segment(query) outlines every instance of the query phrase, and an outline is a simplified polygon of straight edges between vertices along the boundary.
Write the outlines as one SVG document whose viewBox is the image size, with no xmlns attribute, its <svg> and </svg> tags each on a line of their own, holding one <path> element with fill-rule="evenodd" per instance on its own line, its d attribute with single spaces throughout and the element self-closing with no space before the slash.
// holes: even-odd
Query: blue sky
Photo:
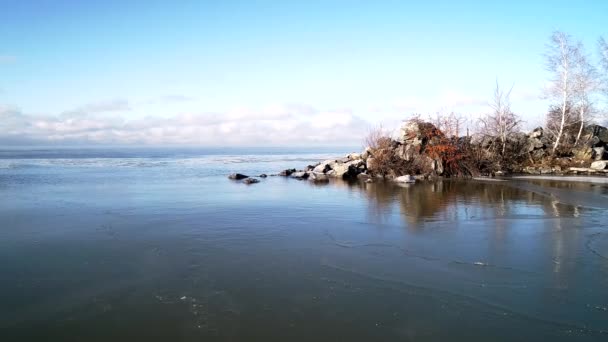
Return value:
<svg viewBox="0 0 608 342">
<path fill-rule="evenodd" d="M 513 85 L 513 108 L 532 126 L 540 123 L 547 104 L 538 98 L 548 78 L 542 55 L 551 32 L 560 29 L 583 41 L 590 53 L 595 51 L 597 38 L 608 35 L 608 1 L 447 1 L 52 1 L 0 0 L 0 118 L 0 143 L 85 142 L 98 143 L 219 145 L 345 144 L 354 142 L 371 125 L 393 126 L 413 113 L 429 114 L 438 111 L 455 111 L 472 118 L 486 111 L 496 78 L 507 87 Z"/>
</svg>

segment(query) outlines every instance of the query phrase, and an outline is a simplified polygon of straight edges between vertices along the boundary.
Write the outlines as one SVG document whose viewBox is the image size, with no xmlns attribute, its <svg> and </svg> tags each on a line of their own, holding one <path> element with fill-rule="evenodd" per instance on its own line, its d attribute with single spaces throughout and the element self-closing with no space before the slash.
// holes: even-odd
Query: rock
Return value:
<svg viewBox="0 0 608 342">
<path fill-rule="evenodd" d="M 530 166 L 523 168 L 523 172 L 530 174 L 539 174 L 539 171 L 535 168 L 531 166 Z"/>
<path fill-rule="evenodd" d="M 534 139 L 529 139 L 527 148 L 529 152 L 531 152 L 537 149 L 541 149 L 546 145 L 539 139 L 538 139 L 532 138 Z"/>
<path fill-rule="evenodd" d="M 245 178 L 243 181 L 243 183 L 248 184 L 253 184 L 261 182 L 257 179 L 253 178 Z"/>
<path fill-rule="evenodd" d="M 420 124 L 415 121 L 409 121 L 404 123 L 400 129 L 400 135 L 399 133 L 400 142 L 404 144 L 419 145 L 423 142 L 420 138 L 421 134 Z"/>
<path fill-rule="evenodd" d="M 298 172 L 293 172 L 290 176 L 290 177 L 300 179 L 307 179 L 309 177 L 309 173 L 308 173 L 304 171 L 296 171 Z"/>
<path fill-rule="evenodd" d="M 347 156 L 347 157 L 351 159 L 349 160 L 357 160 L 362 159 L 361 154 L 357 153 L 352 153 Z"/>
<path fill-rule="evenodd" d="M 604 160 L 606 155 L 606 150 L 604 146 L 600 146 L 602 147 L 597 147 L 593 148 L 593 159 L 597 161 Z"/>
<path fill-rule="evenodd" d="M 334 164 L 333 169 L 334 172 L 332 176 L 340 178 L 353 178 L 357 176 L 361 171 L 358 167 L 365 163 L 361 160 L 355 160 L 345 163 L 338 163 Z"/>
<path fill-rule="evenodd" d="M 367 169 L 369 170 L 373 170 L 376 167 L 375 162 L 375 158 L 372 157 L 368 157 L 366 160 Z"/>
<path fill-rule="evenodd" d="M 369 178 L 371 179 L 367 179 L 366 178 L 365 183 L 373 183 L 373 179 Z"/>
<path fill-rule="evenodd" d="M 601 143 L 606 144 L 608 144 L 608 128 L 602 126 L 596 125 L 590 125 L 585 128 L 585 132 L 592 137 L 597 137 Z"/>
<path fill-rule="evenodd" d="M 505 172 L 500 170 L 495 172 L 494 171 L 494 176 L 504 176 L 505 174 Z"/>
<path fill-rule="evenodd" d="M 284 170 L 279 173 L 279 176 L 289 176 L 293 173 L 296 172 L 296 169 L 286 169 L 288 170 Z"/>
<path fill-rule="evenodd" d="M 249 176 L 243 174 L 237 173 L 233 173 L 228 176 L 229 179 L 236 180 L 240 180 L 248 178 Z"/>
<path fill-rule="evenodd" d="M 329 181 L 329 177 L 326 174 L 322 173 L 311 172 L 308 179 L 311 181 L 318 182 L 325 182 Z"/>
<path fill-rule="evenodd" d="M 369 147 L 367 147 L 361 154 L 361 159 L 365 161 L 366 160 L 372 155 L 372 149 Z"/>
<path fill-rule="evenodd" d="M 529 137 L 533 139 L 539 139 L 544 136 L 543 135 L 544 131 L 542 127 L 536 127 L 529 135 Z"/>
<path fill-rule="evenodd" d="M 264 178 L 269 177 L 265 174 L 263 174 L 259 175 L 260 178 Z"/>
<path fill-rule="evenodd" d="M 596 161 L 591 164 L 590 168 L 594 170 L 602 170 L 606 169 L 607 164 L 608 166 L 608 161 Z"/>
<path fill-rule="evenodd" d="M 403 175 L 405 176 L 400 176 L 393 179 L 394 182 L 401 183 L 415 183 L 416 181 L 416 180 L 413 176 L 407 175 Z"/>
<path fill-rule="evenodd" d="M 363 180 L 367 180 L 371 179 L 371 176 L 369 174 L 365 173 L 361 173 L 357 175 L 357 179 Z"/>
<path fill-rule="evenodd" d="M 539 171 L 540 171 L 541 174 L 551 174 L 553 171 L 554 170 L 550 167 L 544 166 L 542 167 L 541 167 Z"/>
<path fill-rule="evenodd" d="M 589 168 L 571 167 L 569 169 L 570 172 L 595 172 L 597 171 Z"/>
<path fill-rule="evenodd" d="M 553 171 L 557 173 L 560 173 L 562 171 L 562 167 L 560 165 L 556 165 L 553 167 Z"/>
<path fill-rule="evenodd" d="M 334 160 L 325 160 L 317 165 L 313 170 L 313 172 L 322 173 L 326 173 L 332 169 L 332 165 L 333 165 L 337 162 Z"/>
</svg>

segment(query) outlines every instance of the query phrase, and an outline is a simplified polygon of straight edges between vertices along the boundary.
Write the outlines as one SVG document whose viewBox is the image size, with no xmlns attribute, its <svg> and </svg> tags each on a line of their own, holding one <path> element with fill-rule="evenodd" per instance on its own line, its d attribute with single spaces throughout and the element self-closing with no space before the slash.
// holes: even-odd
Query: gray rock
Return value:
<svg viewBox="0 0 608 342">
<path fill-rule="evenodd" d="M 608 128 L 602 126 L 596 125 L 590 125 L 585 128 L 585 132 L 593 137 L 597 137 L 602 143 L 607 144 L 608 144 Z"/>
<path fill-rule="evenodd" d="M 260 178 L 264 178 L 269 177 L 265 174 L 263 174 L 259 175 Z"/>
<path fill-rule="evenodd" d="M 309 173 L 308 173 L 304 171 L 296 171 L 298 172 L 294 172 L 289 176 L 291 177 L 301 179 L 307 179 L 309 177 Z"/>
<path fill-rule="evenodd" d="M 326 174 L 322 173 L 311 172 L 309 176 L 308 180 L 315 182 L 325 182 L 329 181 L 329 177 Z"/>
<path fill-rule="evenodd" d="M 602 170 L 606 169 L 607 164 L 608 166 L 608 161 L 596 161 L 591 164 L 590 168 L 596 170 Z"/>
<path fill-rule="evenodd" d="M 353 178 L 357 176 L 357 174 L 361 172 L 359 166 L 365 163 L 361 160 L 355 160 L 345 163 L 336 163 L 333 167 L 333 172 L 332 176 L 340 178 Z"/>
<path fill-rule="evenodd" d="M 535 138 L 539 139 L 544 136 L 543 135 L 544 131 L 542 127 L 536 127 L 529 135 L 529 137 L 534 139 Z"/>
<path fill-rule="evenodd" d="M 237 173 L 233 173 L 228 176 L 229 179 L 236 180 L 240 180 L 248 178 L 249 176 L 243 174 Z"/>
<path fill-rule="evenodd" d="M 372 149 L 369 147 L 367 147 L 361 154 L 361 159 L 366 160 L 372 155 Z"/>
<path fill-rule="evenodd" d="M 288 170 L 284 170 L 279 173 L 279 176 L 289 176 L 293 173 L 296 172 L 296 169 L 286 169 Z"/>
<path fill-rule="evenodd" d="M 243 183 L 248 184 L 253 184 L 261 182 L 257 179 L 253 178 L 245 178 L 243 181 Z"/>
<path fill-rule="evenodd" d="M 604 160 L 606 155 L 606 151 L 605 147 L 601 146 L 603 147 L 597 147 L 593 148 L 593 157 L 596 161 L 603 160 Z"/>
<path fill-rule="evenodd" d="M 313 170 L 313 172 L 320 173 L 326 173 L 332 169 L 332 165 L 335 165 L 337 161 L 333 160 L 325 160 L 317 165 Z"/>
</svg>

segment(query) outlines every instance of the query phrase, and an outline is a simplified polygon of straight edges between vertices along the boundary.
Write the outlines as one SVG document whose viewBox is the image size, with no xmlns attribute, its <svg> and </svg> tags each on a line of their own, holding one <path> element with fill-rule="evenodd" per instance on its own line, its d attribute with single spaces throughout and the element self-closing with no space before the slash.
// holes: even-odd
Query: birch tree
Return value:
<svg viewBox="0 0 608 342">
<path fill-rule="evenodd" d="M 594 111 L 592 99 L 594 93 L 599 87 L 596 69 L 589 63 L 588 59 L 583 50 L 582 46 L 579 42 L 575 51 L 574 52 L 574 59 L 572 81 L 573 85 L 572 94 L 574 105 L 578 118 L 578 130 L 575 142 L 575 146 L 579 141 L 585 125 L 590 119 L 590 116 Z"/>
<path fill-rule="evenodd" d="M 516 133 L 521 122 L 518 116 L 512 112 L 511 107 L 510 95 L 512 90 L 512 88 L 507 91 L 500 87 L 500 86 L 497 80 L 493 98 L 490 104 L 492 112 L 479 119 L 481 124 L 484 134 L 500 140 L 500 152 L 501 156 L 505 156 L 507 144 L 510 137 L 515 133 Z"/>
<path fill-rule="evenodd" d="M 601 37 L 598 42 L 600 55 L 600 71 L 601 69 L 600 79 L 602 82 L 602 87 L 605 95 L 608 101 L 608 42 L 605 41 L 603 37 Z"/>
<path fill-rule="evenodd" d="M 579 47 L 577 44 L 573 44 L 570 36 L 562 32 L 557 31 L 552 34 L 546 55 L 547 63 L 547 70 L 553 74 L 549 88 L 547 90 L 548 97 L 559 102 L 559 115 L 547 115 L 547 128 L 554 137 L 554 142 L 552 152 L 554 156 L 562 140 L 565 129 L 572 122 L 569 122 L 569 108 L 573 99 L 573 90 L 574 86 L 573 77 L 573 66 L 575 65 Z"/>
<path fill-rule="evenodd" d="M 601 37 L 598 42 L 600 54 L 600 64 L 602 71 L 602 78 L 605 83 L 604 85 L 605 85 L 607 93 L 608 93 L 608 80 L 608 42 L 605 41 L 603 37 Z"/>
</svg>

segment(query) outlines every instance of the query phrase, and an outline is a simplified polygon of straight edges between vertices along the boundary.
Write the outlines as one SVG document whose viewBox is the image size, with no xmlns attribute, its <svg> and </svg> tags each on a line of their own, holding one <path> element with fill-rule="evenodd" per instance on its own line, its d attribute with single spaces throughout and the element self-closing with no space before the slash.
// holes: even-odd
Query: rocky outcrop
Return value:
<svg viewBox="0 0 608 342">
<path fill-rule="evenodd" d="M 469 137 L 450 138 L 430 123 L 411 119 L 400 128 L 397 140 L 385 137 L 381 144 L 366 148 L 360 153 L 352 153 L 340 158 L 325 160 L 314 165 L 308 165 L 304 170 L 288 169 L 282 171 L 277 175 L 315 182 L 326 182 L 333 179 L 357 180 L 371 182 L 378 177 L 391 179 L 399 183 L 408 183 L 416 180 L 444 176 L 474 175 L 474 172 L 496 176 L 515 173 L 526 173 L 535 175 L 558 174 L 608 174 L 607 164 L 608 128 L 596 125 L 587 126 L 577 147 L 564 151 L 557 157 L 552 156 L 552 139 L 540 126 L 528 133 L 521 132 L 513 134 L 508 138 L 507 145 L 511 160 L 498 162 L 499 169 L 490 163 L 501 145 L 500 139 L 482 134 L 476 134 Z M 233 174 L 230 179 L 245 179 L 247 175 Z"/>
</svg>

